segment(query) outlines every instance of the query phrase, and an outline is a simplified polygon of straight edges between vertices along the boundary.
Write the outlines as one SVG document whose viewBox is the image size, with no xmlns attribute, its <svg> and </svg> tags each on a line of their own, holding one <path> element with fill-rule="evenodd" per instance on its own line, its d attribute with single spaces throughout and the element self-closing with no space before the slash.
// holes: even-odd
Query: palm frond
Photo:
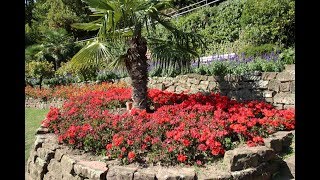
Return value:
<svg viewBox="0 0 320 180">
<path fill-rule="evenodd" d="M 82 69 L 87 67 L 89 66 L 98 65 L 101 61 L 105 61 L 106 63 L 110 63 L 112 60 L 112 56 L 104 44 L 98 41 L 94 41 L 90 43 L 89 43 L 84 47 L 76 54 L 73 56 L 71 60 L 72 66 Z"/>
<path fill-rule="evenodd" d="M 102 25 L 98 23 L 75 23 L 71 25 L 71 27 L 79 29 L 88 31 L 92 31 L 97 30 L 102 27 Z"/>
</svg>

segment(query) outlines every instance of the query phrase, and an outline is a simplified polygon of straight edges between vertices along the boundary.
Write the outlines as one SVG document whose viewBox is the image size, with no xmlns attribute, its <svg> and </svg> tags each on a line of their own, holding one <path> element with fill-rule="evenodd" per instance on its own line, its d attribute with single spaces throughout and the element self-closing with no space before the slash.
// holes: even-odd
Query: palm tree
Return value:
<svg viewBox="0 0 320 180">
<path fill-rule="evenodd" d="M 147 109 L 147 100 L 148 66 L 146 52 L 147 54 L 147 41 L 151 42 L 153 48 L 158 50 L 150 52 L 160 54 L 153 54 L 153 57 L 158 57 L 161 61 L 169 62 L 170 58 L 167 54 L 182 54 L 180 55 L 189 54 L 190 56 L 197 56 L 195 48 L 203 43 L 200 37 L 193 33 L 185 33 L 177 29 L 170 21 L 170 17 L 163 13 L 165 9 L 172 8 L 170 1 L 150 0 L 82 0 L 88 4 L 89 8 L 98 19 L 89 23 L 76 23 L 71 26 L 80 29 L 90 31 L 94 30 L 98 32 L 93 41 L 89 42 L 73 57 L 71 61 L 74 66 L 81 68 L 97 63 L 102 60 L 106 61 L 112 68 L 124 67 L 127 71 L 131 79 L 131 83 L 133 90 L 132 94 L 133 108 Z M 162 26 L 172 34 L 172 38 L 170 42 L 158 39 L 154 35 L 157 30 L 157 25 Z M 176 62 L 180 65 L 189 65 L 185 63 L 186 59 L 179 58 L 171 60 L 184 62 Z M 167 47 L 171 45 L 172 49 L 164 51 L 158 49 L 166 43 Z M 169 52 L 174 51 L 175 53 Z"/>
</svg>

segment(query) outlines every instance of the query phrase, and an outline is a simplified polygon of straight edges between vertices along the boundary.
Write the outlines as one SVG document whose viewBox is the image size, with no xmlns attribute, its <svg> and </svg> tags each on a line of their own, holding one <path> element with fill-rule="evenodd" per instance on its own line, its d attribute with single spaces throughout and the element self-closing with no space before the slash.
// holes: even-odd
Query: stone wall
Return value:
<svg viewBox="0 0 320 180">
<path fill-rule="evenodd" d="M 170 77 L 155 77 L 149 78 L 148 87 L 179 93 L 184 92 L 188 93 L 207 92 L 218 92 L 231 98 L 239 101 L 246 100 L 263 100 L 274 105 L 276 108 L 280 109 L 295 108 L 295 65 L 286 65 L 284 72 L 255 72 L 249 75 L 226 75 L 225 77 L 198 75 L 200 74 L 194 74 L 180 75 L 174 78 Z M 49 108 L 50 106 L 61 107 L 63 103 L 64 99 L 53 99 L 49 101 L 46 101 L 38 99 L 26 98 L 25 106 L 28 107 L 45 108 Z M 123 78 L 119 80 L 115 80 L 114 82 L 123 81 L 129 84 L 131 83 L 130 78 Z"/>
<path fill-rule="evenodd" d="M 156 180 L 154 179 L 163 180 L 167 179 L 174 180 L 182 179 L 189 180 L 198 180 L 208 179 L 223 180 L 227 179 L 231 180 L 235 179 L 239 180 L 258 179 L 267 180 L 272 179 L 272 175 L 281 170 L 282 166 L 281 164 L 282 160 L 277 154 L 288 148 L 291 144 L 294 133 L 286 131 L 275 133 L 272 137 L 265 139 L 266 145 L 262 146 L 252 147 L 242 146 L 226 152 L 222 160 L 204 167 L 183 166 L 165 167 L 157 165 L 155 166 L 141 166 L 137 164 L 125 165 L 120 165 L 119 161 L 115 160 L 106 160 L 100 156 L 96 156 L 76 150 L 71 149 L 58 143 L 57 138 L 54 134 L 49 133 L 46 128 L 40 127 L 37 131 L 35 143 L 32 148 L 26 166 L 26 180 L 82 180 L 86 179 L 95 180 Z"/>
<path fill-rule="evenodd" d="M 208 76 L 196 74 L 179 75 L 175 78 L 169 77 L 155 77 L 149 78 L 149 82 L 148 84 L 149 88 L 154 88 L 178 93 L 185 92 L 189 93 L 206 92 L 219 92 L 223 95 L 226 95 L 231 98 L 242 101 L 243 100 L 263 100 L 269 103 L 271 103 L 279 109 L 294 108 L 295 102 L 295 65 L 286 65 L 284 72 L 255 72 L 249 75 L 227 75 L 224 77 L 212 76 Z M 124 78 L 119 80 L 130 83 L 130 78 Z"/>
<path fill-rule="evenodd" d="M 36 99 L 28 97 L 26 97 L 25 100 L 25 107 L 34 108 L 43 109 L 47 109 L 51 107 L 49 106 L 57 107 L 61 108 L 65 100 L 61 98 L 54 98 L 50 100 Z"/>
</svg>

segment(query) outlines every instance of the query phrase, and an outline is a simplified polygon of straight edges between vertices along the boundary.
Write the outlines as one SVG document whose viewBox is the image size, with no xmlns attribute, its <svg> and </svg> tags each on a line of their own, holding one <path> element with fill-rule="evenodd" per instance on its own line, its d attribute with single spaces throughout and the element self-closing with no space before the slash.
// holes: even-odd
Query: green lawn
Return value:
<svg viewBox="0 0 320 180">
<path fill-rule="evenodd" d="M 29 108 L 25 108 L 25 160 L 26 162 L 29 156 L 30 149 L 32 146 L 35 140 L 35 135 L 36 129 L 40 127 L 40 124 L 41 122 L 45 117 L 49 109 L 43 109 Z"/>
</svg>

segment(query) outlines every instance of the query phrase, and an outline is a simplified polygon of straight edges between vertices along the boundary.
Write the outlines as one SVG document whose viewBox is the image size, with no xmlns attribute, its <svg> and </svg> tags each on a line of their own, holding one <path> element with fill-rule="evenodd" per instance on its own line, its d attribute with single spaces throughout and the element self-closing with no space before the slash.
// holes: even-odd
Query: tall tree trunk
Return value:
<svg viewBox="0 0 320 180">
<path fill-rule="evenodd" d="M 129 42 L 130 46 L 130 47 L 127 52 L 125 60 L 125 64 L 128 71 L 129 76 L 131 77 L 133 90 L 132 92 L 133 108 L 146 109 L 147 109 L 147 91 L 148 75 L 148 71 L 147 69 L 148 67 L 146 54 L 147 50 L 147 43 L 145 39 L 146 38 L 141 37 L 141 28 L 140 30 L 138 26 L 137 30 L 134 34 L 134 35 Z"/>
</svg>

